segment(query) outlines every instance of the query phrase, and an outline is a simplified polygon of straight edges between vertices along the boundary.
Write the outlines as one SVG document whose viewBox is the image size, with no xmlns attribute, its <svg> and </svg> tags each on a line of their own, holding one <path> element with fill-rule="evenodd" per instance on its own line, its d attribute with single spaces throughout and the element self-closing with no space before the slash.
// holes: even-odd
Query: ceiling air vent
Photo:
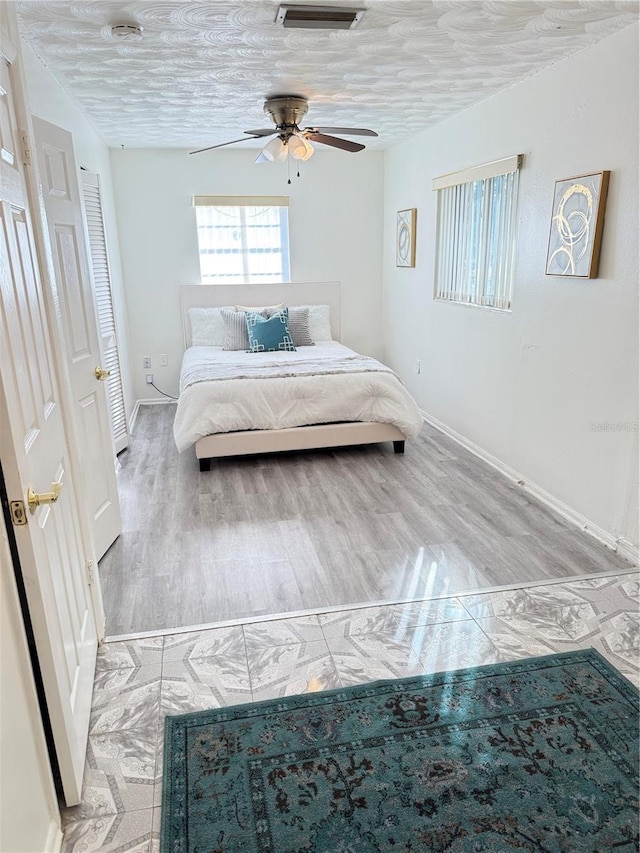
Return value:
<svg viewBox="0 0 640 853">
<path fill-rule="evenodd" d="M 350 29 L 356 26 L 364 14 L 365 9 L 325 6 L 295 5 L 281 5 L 278 10 L 276 22 L 286 28 L 321 29 Z"/>
</svg>

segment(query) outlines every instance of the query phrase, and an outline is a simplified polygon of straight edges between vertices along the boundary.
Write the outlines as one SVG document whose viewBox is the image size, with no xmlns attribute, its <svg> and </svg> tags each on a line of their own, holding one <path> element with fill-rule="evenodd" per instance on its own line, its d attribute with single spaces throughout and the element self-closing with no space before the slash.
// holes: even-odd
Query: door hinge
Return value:
<svg viewBox="0 0 640 853">
<path fill-rule="evenodd" d="M 22 130 L 19 135 L 21 140 L 23 165 L 28 166 L 32 165 L 32 153 L 29 144 L 29 140 L 28 135 L 26 131 Z"/>
<path fill-rule="evenodd" d="M 11 516 L 14 526 L 22 526 L 27 525 L 27 516 L 25 510 L 25 506 L 22 500 L 15 501 L 9 503 Z"/>
<path fill-rule="evenodd" d="M 94 581 L 94 574 L 93 569 L 94 565 L 92 560 L 87 560 L 85 563 L 87 576 L 89 585 L 93 585 Z"/>
</svg>

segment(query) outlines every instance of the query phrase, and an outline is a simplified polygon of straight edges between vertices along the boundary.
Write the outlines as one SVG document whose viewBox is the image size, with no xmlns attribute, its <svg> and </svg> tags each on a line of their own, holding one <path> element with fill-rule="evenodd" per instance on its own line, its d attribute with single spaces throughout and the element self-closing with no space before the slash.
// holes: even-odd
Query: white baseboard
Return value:
<svg viewBox="0 0 640 853">
<path fill-rule="evenodd" d="M 619 539 L 575 510 L 534 482 L 527 480 L 518 472 L 467 438 L 434 417 L 421 410 L 424 420 L 497 470 L 506 477 L 514 482 L 571 523 L 593 536 L 607 547 L 629 560 L 636 566 L 638 563 L 638 548 L 627 540 Z"/>
<path fill-rule="evenodd" d="M 640 565 L 640 548 L 629 540 L 622 538 L 617 541 L 617 552 L 635 565 Z"/>
<path fill-rule="evenodd" d="M 139 411 L 140 405 L 159 405 L 175 403 L 175 400 L 160 398 L 142 398 L 135 401 L 129 421 L 129 433 L 133 434 L 135 425 Z"/>
<path fill-rule="evenodd" d="M 48 853 L 60 853 L 62 847 L 63 833 L 59 822 L 52 821 L 48 831 L 44 849 Z"/>
</svg>

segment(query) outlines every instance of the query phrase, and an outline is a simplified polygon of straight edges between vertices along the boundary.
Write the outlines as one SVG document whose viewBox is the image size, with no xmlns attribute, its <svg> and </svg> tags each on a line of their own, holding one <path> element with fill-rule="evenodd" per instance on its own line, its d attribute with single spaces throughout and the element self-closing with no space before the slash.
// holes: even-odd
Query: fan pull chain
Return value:
<svg viewBox="0 0 640 853">
<path fill-rule="evenodd" d="M 290 185 L 291 184 L 290 167 L 290 159 L 288 155 L 287 158 L 288 178 L 288 182 L 286 182 Z"/>
</svg>

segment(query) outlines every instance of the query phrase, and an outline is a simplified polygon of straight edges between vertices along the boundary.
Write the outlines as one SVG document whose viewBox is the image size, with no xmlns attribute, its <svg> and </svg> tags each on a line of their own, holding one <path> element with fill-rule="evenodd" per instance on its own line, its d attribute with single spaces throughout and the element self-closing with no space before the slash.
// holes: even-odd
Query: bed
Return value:
<svg viewBox="0 0 640 853">
<path fill-rule="evenodd" d="M 185 352 L 181 371 L 180 392 L 173 433 L 180 452 L 194 444 L 201 471 L 209 470 L 211 460 L 218 457 L 387 442 L 392 442 L 396 453 L 404 452 L 405 439 L 416 437 L 422 425 L 421 412 L 396 375 L 385 365 L 362 356 L 341 344 L 340 287 L 338 282 L 254 284 L 250 285 L 198 285 L 181 287 L 181 297 Z M 299 346 L 295 352 L 256 353 L 223 350 L 221 346 L 202 346 L 193 331 L 194 311 L 238 305 L 254 306 L 279 305 L 323 306 L 330 323 L 330 340 L 316 340 L 315 346 Z"/>
</svg>

